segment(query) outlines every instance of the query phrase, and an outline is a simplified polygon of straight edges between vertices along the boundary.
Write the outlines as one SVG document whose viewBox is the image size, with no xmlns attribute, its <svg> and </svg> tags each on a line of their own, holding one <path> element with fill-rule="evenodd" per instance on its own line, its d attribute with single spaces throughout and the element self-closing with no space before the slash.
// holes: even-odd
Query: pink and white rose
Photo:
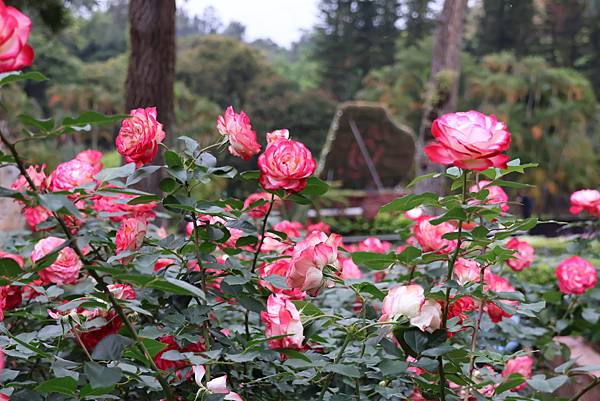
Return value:
<svg viewBox="0 0 600 401">
<path fill-rule="evenodd" d="M 42 270 L 38 273 L 43 284 L 55 284 L 60 285 L 69 284 L 73 284 L 77 281 L 82 265 L 81 261 L 74 250 L 69 247 L 65 247 L 59 251 L 57 259 L 48 267 Z M 62 245 L 66 240 L 56 237 L 51 236 L 41 240 L 35 245 L 31 255 L 32 263 L 36 262 Z"/>
<path fill-rule="evenodd" d="M 130 113 L 131 117 L 124 120 L 116 139 L 116 146 L 119 153 L 124 157 L 127 162 L 134 162 L 137 167 L 150 163 L 153 160 L 157 153 L 159 145 L 164 140 L 166 136 L 161 123 L 157 121 L 157 111 L 155 107 L 133 109 Z"/>
<path fill-rule="evenodd" d="M 589 289 L 593 288 L 597 281 L 597 270 L 590 262 L 578 256 L 571 256 L 560 263 L 555 271 L 560 291 L 565 294 L 571 294 L 580 295 L 584 293 Z"/>
<path fill-rule="evenodd" d="M 221 135 L 227 137 L 229 144 L 229 152 L 233 155 L 241 158 L 247 160 L 259 152 L 261 147 L 256 138 L 256 132 L 253 130 L 248 117 L 242 110 L 238 115 L 230 105 L 226 110 L 223 116 L 217 117 L 217 129 Z"/>
</svg>

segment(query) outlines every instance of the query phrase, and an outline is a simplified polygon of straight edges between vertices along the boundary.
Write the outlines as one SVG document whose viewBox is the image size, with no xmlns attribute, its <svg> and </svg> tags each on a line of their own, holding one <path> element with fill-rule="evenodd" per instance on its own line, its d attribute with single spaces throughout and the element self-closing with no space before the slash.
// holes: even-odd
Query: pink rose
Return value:
<svg viewBox="0 0 600 401">
<path fill-rule="evenodd" d="M 316 168 L 316 163 L 311 153 L 305 145 L 299 142 L 292 140 L 283 138 L 279 138 L 268 144 L 264 152 L 258 157 L 258 164 L 260 171 L 259 181 L 263 188 L 267 190 L 272 190 L 283 189 L 294 194 L 301 191 L 306 187 L 307 178 L 313 174 Z"/>
<path fill-rule="evenodd" d="M 255 206 L 248 210 L 248 215 L 253 218 L 258 219 L 263 218 L 267 213 L 269 209 L 269 204 L 271 200 L 272 195 L 268 193 L 264 192 L 256 193 L 249 195 L 244 202 L 244 209 L 248 209 L 252 204 L 261 200 L 265 201 L 264 205 Z M 275 203 L 276 205 L 280 199 L 276 198 Z"/>
<path fill-rule="evenodd" d="M 116 140 L 116 146 L 119 153 L 124 157 L 127 162 L 133 162 L 139 167 L 152 161 L 157 153 L 159 144 L 164 140 L 165 136 L 163 129 L 163 125 L 157 121 L 157 114 L 156 107 L 148 107 L 134 109 L 130 111 L 131 118 L 124 120 Z"/>
<path fill-rule="evenodd" d="M 446 114 L 434 121 L 432 127 L 432 133 L 437 142 L 428 145 L 423 149 L 431 161 L 447 165 L 451 164 L 464 169 L 481 171 L 491 167 L 506 168 L 508 156 L 502 153 L 508 149 L 511 140 L 511 136 L 503 122 L 499 122 L 493 114 L 488 116 L 476 111 L 470 111 Z"/>
<path fill-rule="evenodd" d="M 421 307 L 425 302 L 424 289 L 420 285 L 414 284 L 409 285 L 399 285 L 394 287 L 389 290 L 383 301 L 381 322 L 393 321 L 403 316 L 409 318 L 409 319 L 418 315 L 421 309 Z"/>
<path fill-rule="evenodd" d="M 65 247 L 59 251 L 57 259 L 48 267 L 42 270 L 38 273 L 43 284 L 48 284 L 53 283 L 58 285 L 69 284 L 73 284 L 77 281 L 82 264 L 81 261 L 73 249 L 69 247 Z M 66 240 L 59 238 L 50 236 L 41 240 L 35 245 L 31 255 L 31 259 L 34 263 L 48 254 L 63 244 Z"/>
<path fill-rule="evenodd" d="M 207 382 L 205 387 L 202 383 L 205 373 L 205 368 L 201 365 L 195 365 L 192 369 L 194 373 L 195 381 L 199 387 L 207 389 L 210 393 L 215 394 L 226 394 L 223 400 L 236 401 L 244 401 L 238 394 L 227 389 L 227 375 L 221 376 L 213 379 Z"/>
<path fill-rule="evenodd" d="M 256 132 L 252 130 L 249 118 L 243 111 L 238 114 L 234 111 L 233 107 L 229 106 L 226 110 L 224 116 L 217 117 L 217 129 L 221 135 L 227 137 L 229 144 L 228 150 L 233 155 L 241 158 L 247 160 L 260 151 L 261 147 L 256 138 Z"/>
<path fill-rule="evenodd" d="M 299 242 L 294 246 L 292 254 L 291 266 L 287 278 L 288 287 L 297 288 L 308 293 L 308 294 L 314 297 L 323 286 L 332 286 L 332 283 L 324 277 L 323 270 L 328 266 L 333 269 L 338 270 L 339 266 L 338 255 L 338 249 L 342 240 L 341 236 L 334 234 L 328 235 L 322 232 L 314 232 L 309 234 L 304 240 Z"/>
<path fill-rule="evenodd" d="M 503 371 L 502 372 L 502 376 L 506 378 L 507 377 L 512 374 L 520 374 L 524 379 L 528 379 L 532 377 L 533 358 L 527 355 L 514 358 L 508 361 Z M 517 391 L 525 388 L 526 384 L 527 383 L 523 383 L 513 388 L 512 391 Z"/>
<path fill-rule="evenodd" d="M 597 281 L 597 270 L 590 262 L 578 256 L 571 256 L 560 263 L 556 269 L 556 275 L 560 291 L 566 294 L 574 294 L 579 295 L 594 287 Z"/>
<path fill-rule="evenodd" d="M 452 223 L 446 221 L 434 226 L 429 222 L 436 217 L 428 216 L 422 216 L 413 227 L 413 234 L 424 252 L 449 253 L 455 249 L 457 245 L 457 240 L 449 240 L 442 238 L 443 235 L 454 232 L 456 228 Z"/>
<path fill-rule="evenodd" d="M 31 20 L 24 14 L 15 8 L 4 4 L 4 1 L 0 0 L 0 73 L 4 73 L 19 70 L 25 67 L 31 66 L 34 58 L 34 52 L 31 46 L 27 42 L 31 29 Z"/>
<path fill-rule="evenodd" d="M 484 277 L 485 284 L 484 289 L 487 291 L 492 291 L 498 293 L 504 293 L 517 292 L 510 284 L 508 280 L 489 271 L 486 271 Z M 502 309 L 493 302 L 487 302 L 486 307 L 487 312 L 493 322 L 496 323 L 500 322 L 505 317 L 511 317 L 512 315 Z M 503 300 L 495 302 L 500 302 L 505 305 L 517 308 L 519 301 Z"/>
<path fill-rule="evenodd" d="M 341 258 L 340 256 L 339 260 L 341 264 L 340 269 L 340 275 L 343 280 L 360 279 L 363 277 L 363 274 L 357 265 L 353 262 L 351 258 Z"/>
<path fill-rule="evenodd" d="M 283 232 L 290 238 L 296 238 L 300 237 L 300 231 L 302 231 L 304 227 L 300 222 L 294 221 L 283 220 L 274 226 L 275 231 Z"/>
<path fill-rule="evenodd" d="M 317 231 L 321 231 L 326 233 L 329 234 L 331 233 L 331 227 L 326 223 L 322 221 L 317 222 L 319 223 L 309 224 L 308 224 L 306 228 L 307 232 Z"/>
<path fill-rule="evenodd" d="M 146 235 L 148 227 L 147 221 L 139 218 L 126 218 L 121 223 L 121 225 L 116 235 L 116 252 L 120 253 L 124 251 L 135 251 L 140 248 Z"/>
<path fill-rule="evenodd" d="M 42 206 L 38 206 L 34 207 L 27 207 L 23 208 L 22 212 L 24 215 L 27 223 L 30 228 L 34 232 L 38 230 L 38 225 L 47 220 L 52 216 L 51 212 Z"/>
<path fill-rule="evenodd" d="M 488 205 L 492 205 L 499 206 L 502 212 L 502 213 L 506 213 L 510 208 L 508 203 L 509 199 L 507 194 L 500 186 L 492 185 L 490 181 L 483 180 L 478 183 L 470 187 L 469 192 L 473 193 L 477 193 L 483 190 L 488 190 L 488 195 L 483 203 Z M 469 204 L 479 204 L 479 200 L 472 200 Z"/>
<path fill-rule="evenodd" d="M 534 248 L 527 242 L 518 240 L 515 236 L 506 243 L 506 249 L 516 250 L 512 258 L 507 261 L 507 265 L 515 271 L 521 271 L 526 268 L 530 266 L 534 259 L 535 253 Z"/>
<path fill-rule="evenodd" d="M 157 272 L 169 266 L 174 265 L 176 264 L 176 260 L 168 258 L 160 258 L 155 262 L 154 267 L 154 272 Z"/>
<path fill-rule="evenodd" d="M 369 237 L 359 243 L 357 247 L 357 251 L 369 252 L 382 253 L 386 253 L 390 251 L 392 244 L 386 241 L 382 241 L 375 237 Z"/>
<path fill-rule="evenodd" d="M 59 164 L 50 176 L 50 191 L 69 191 L 75 188 L 89 183 L 94 181 L 94 176 L 96 173 L 94 166 L 81 160 L 75 159 Z"/>
<path fill-rule="evenodd" d="M 418 327 L 421 331 L 433 332 L 441 327 L 442 311 L 440 304 L 433 300 L 426 300 L 424 294 L 423 288 L 419 285 L 415 284 L 409 285 L 401 285 L 391 288 L 383 301 L 381 322 L 395 321 L 401 317 L 409 319 L 411 325 Z"/>
<path fill-rule="evenodd" d="M 130 285 L 124 284 L 111 284 L 107 286 L 110 291 L 116 299 L 123 300 L 133 300 L 137 297 L 135 291 Z"/>
<path fill-rule="evenodd" d="M 26 169 L 29 176 L 32 180 L 37 190 L 42 191 L 46 190 L 49 185 L 49 179 L 46 175 L 44 171 L 46 165 L 42 164 L 41 166 L 35 165 L 30 166 Z M 22 175 L 20 175 L 11 186 L 11 189 L 22 192 L 31 190 L 30 186 L 26 178 Z"/>
<path fill-rule="evenodd" d="M 304 338 L 303 333 L 303 328 L 299 312 L 289 298 L 282 294 L 271 294 L 267 300 L 267 311 L 261 312 L 261 318 L 265 325 L 265 336 L 268 338 L 282 336 L 286 336 L 269 340 L 269 347 L 273 349 L 284 348 L 301 349 Z"/>
<path fill-rule="evenodd" d="M 417 207 L 412 209 L 411 209 L 404 213 L 404 216 L 409 219 L 415 221 L 417 221 L 420 217 L 424 215 L 424 209 L 421 207 Z"/>
<path fill-rule="evenodd" d="M 102 152 L 95 150 L 86 150 L 79 152 L 74 159 L 86 162 L 94 167 L 95 175 L 103 169 L 103 164 L 100 162 L 103 156 Z"/>
<path fill-rule="evenodd" d="M 462 258 L 458 258 L 455 263 L 453 272 L 454 278 L 458 283 L 460 285 L 464 285 L 470 282 L 480 282 L 480 268 L 478 263 L 474 260 Z"/>
<path fill-rule="evenodd" d="M 286 129 L 281 129 L 266 133 L 267 144 L 272 144 L 270 143 L 274 142 L 279 139 L 289 139 L 289 131 Z"/>
<path fill-rule="evenodd" d="M 282 258 L 270 263 L 263 264 L 259 268 L 259 278 L 265 278 L 271 275 L 278 275 L 283 277 L 287 277 L 291 268 L 291 258 Z M 305 298 L 306 294 L 305 292 L 297 288 L 289 288 L 285 289 L 277 288 L 267 281 L 263 280 L 259 280 L 259 283 L 273 293 L 278 293 L 286 295 L 289 299 L 300 300 Z"/>
<path fill-rule="evenodd" d="M 575 215 L 576 215 L 584 211 L 593 216 L 600 217 L 600 191 L 595 190 L 591 189 L 583 189 L 575 192 L 570 196 L 570 205 L 571 203 L 570 212 Z"/>
<path fill-rule="evenodd" d="M 108 218 L 115 222 L 119 222 L 128 217 L 135 217 L 141 219 L 150 220 L 156 217 L 154 210 L 157 206 L 156 202 L 133 204 L 127 204 L 130 200 L 138 196 L 115 192 L 110 195 L 104 194 L 100 195 L 96 195 L 92 198 L 93 202 L 92 208 L 98 213 L 105 213 L 109 214 Z"/>
</svg>

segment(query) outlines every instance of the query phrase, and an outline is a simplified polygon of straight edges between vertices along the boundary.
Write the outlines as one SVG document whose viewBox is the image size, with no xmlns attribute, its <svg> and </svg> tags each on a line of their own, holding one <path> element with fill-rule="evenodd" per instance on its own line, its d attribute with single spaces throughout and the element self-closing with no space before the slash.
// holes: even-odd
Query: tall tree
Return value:
<svg viewBox="0 0 600 401">
<path fill-rule="evenodd" d="M 157 106 L 158 121 L 162 123 L 167 134 L 167 141 L 173 140 L 174 110 L 175 47 L 176 8 L 175 0 L 131 0 L 129 4 L 129 14 L 131 50 L 126 82 L 126 111 L 139 107 Z M 156 174 L 144 181 L 144 189 L 154 192 L 158 189 L 160 177 Z M 160 151 L 155 162 L 162 163 Z"/>
<path fill-rule="evenodd" d="M 338 100 L 346 100 L 352 97 L 359 87 L 362 79 L 371 69 L 393 63 L 395 41 L 399 31 L 396 25 L 400 15 L 400 0 L 322 0 L 320 4 L 322 23 L 317 29 L 317 37 L 314 57 L 320 63 L 322 86 L 335 95 Z"/>
<path fill-rule="evenodd" d="M 518 55 L 525 55 L 530 54 L 537 43 L 539 32 L 534 23 L 535 9 L 534 0 L 482 0 L 483 13 L 480 19 L 476 38 L 478 42 L 475 46 L 478 54 L 483 55 L 510 49 Z"/>
<path fill-rule="evenodd" d="M 456 110 L 458 95 L 458 87 L 460 72 L 460 54 L 462 46 L 464 26 L 467 7 L 467 0 L 445 0 L 442 12 L 439 18 L 432 58 L 430 78 L 426 94 L 424 112 L 417 139 L 416 170 L 418 175 L 434 171 L 441 171 L 441 166 L 431 163 L 423 151 L 423 147 L 431 138 L 430 134 L 432 121 L 439 116 Z M 422 180 L 417 184 L 416 191 L 421 192 L 430 191 L 441 192 L 443 181 L 439 180 Z"/>
</svg>

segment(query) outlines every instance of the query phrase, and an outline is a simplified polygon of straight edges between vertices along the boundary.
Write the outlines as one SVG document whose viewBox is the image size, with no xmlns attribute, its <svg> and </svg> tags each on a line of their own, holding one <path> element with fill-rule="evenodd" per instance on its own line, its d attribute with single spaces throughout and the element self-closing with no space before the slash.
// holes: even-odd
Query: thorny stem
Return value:
<svg viewBox="0 0 600 401">
<path fill-rule="evenodd" d="M 578 393 L 569 400 L 570 401 L 578 401 L 580 398 L 597 385 L 600 384 L 600 378 L 595 378 L 590 384 L 585 387 Z"/>
<path fill-rule="evenodd" d="M 195 255 L 196 261 L 200 270 L 202 291 L 207 298 L 207 283 L 206 272 L 201 260 L 200 253 L 200 239 L 199 235 L 197 214 L 193 211 L 192 215 L 194 230 L 194 245 Z M 211 344 L 210 341 L 210 335 L 208 323 L 207 319 L 202 325 L 202 333 L 206 350 L 206 351 L 210 351 Z M 207 382 L 211 380 L 211 369 L 210 365 L 205 366 Z M 205 305 L 208 305 L 208 299 L 206 298 L 204 302 Z"/>
<path fill-rule="evenodd" d="M 259 255 L 264 242 L 266 228 L 269 216 L 272 210 L 274 204 L 275 198 L 275 194 L 272 194 L 270 200 L 268 209 L 263 219 L 260 235 L 259 243 L 254 254 L 253 262 L 251 268 L 251 272 L 254 273 L 256 269 L 257 264 Z M 248 309 L 245 313 L 244 323 L 245 327 L 246 340 L 248 341 L 250 339 L 249 320 L 249 312 Z"/>
<path fill-rule="evenodd" d="M 472 379 L 473 374 L 475 365 L 475 353 L 477 345 L 478 334 L 484 310 L 484 303 L 485 302 L 481 301 L 479 306 L 477 320 L 472 334 L 470 347 L 470 351 L 469 370 L 468 368 L 469 375 L 469 379 Z M 482 265 L 480 271 L 480 278 L 479 282 L 483 284 L 484 280 L 486 265 Z M 469 390 L 466 395 L 467 400 L 471 395 L 471 391 Z"/>
<path fill-rule="evenodd" d="M 92 278 L 97 282 L 99 287 L 106 296 L 120 318 L 126 326 L 138 348 L 145 357 L 150 367 L 154 370 L 156 379 L 158 380 L 166 396 L 168 401 L 176 401 L 173 392 L 169 384 L 155 363 L 148 350 L 138 335 L 131 322 L 107 285 L 94 269 L 93 265 L 93 261 L 88 260 L 77 244 L 63 218 L 59 216 L 56 212 L 52 212 L 53 216 L 57 221 L 70 243 L 71 247 L 77 255 Z M 40 193 L 28 173 L 13 143 L 9 141 L 4 130 L 0 126 L 0 139 L 9 150 L 22 176 L 24 176 L 30 187 L 32 192 Z"/>
<path fill-rule="evenodd" d="M 458 235 L 456 247 L 453 254 L 448 262 L 448 270 L 446 282 L 449 282 L 453 276 L 454 267 L 459 255 L 462 243 L 462 237 L 463 221 L 459 219 L 458 226 Z M 446 381 L 443 360 L 443 356 L 438 357 L 438 361 L 440 380 L 439 386 L 440 390 L 440 401 L 446 401 L 445 392 L 447 383 Z M 449 308 L 451 288 L 449 286 L 446 290 L 444 309 L 443 307 L 442 321 L 441 325 L 443 330 L 447 328 L 447 320 Z M 462 196 L 462 204 L 466 204 L 467 182 L 468 171 L 463 171 Z"/>
<path fill-rule="evenodd" d="M 350 332 L 348 332 L 342 345 L 338 353 L 334 359 L 333 364 L 337 364 L 340 360 L 342 356 L 350 342 L 352 337 Z M 319 397 L 319 401 L 323 400 L 334 374 L 331 371 L 324 379 L 322 390 Z"/>
</svg>

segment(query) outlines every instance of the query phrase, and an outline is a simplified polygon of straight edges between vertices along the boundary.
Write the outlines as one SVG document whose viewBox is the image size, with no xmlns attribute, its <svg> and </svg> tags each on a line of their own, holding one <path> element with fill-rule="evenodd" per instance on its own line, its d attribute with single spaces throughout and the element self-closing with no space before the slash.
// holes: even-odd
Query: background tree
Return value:
<svg viewBox="0 0 600 401">
<path fill-rule="evenodd" d="M 173 141 L 174 117 L 174 90 L 175 68 L 175 19 L 176 11 L 175 0 L 131 0 L 129 4 L 129 12 L 131 51 L 126 83 L 126 111 L 139 107 L 157 106 L 158 119 L 164 126 L 168 138 Z M 144 184 L 145 188 L 155 191 L 161 178 L 156 174 Z M 160 157 L 156 159 L 156 163 L 161 163 Z"/>
</svg>

